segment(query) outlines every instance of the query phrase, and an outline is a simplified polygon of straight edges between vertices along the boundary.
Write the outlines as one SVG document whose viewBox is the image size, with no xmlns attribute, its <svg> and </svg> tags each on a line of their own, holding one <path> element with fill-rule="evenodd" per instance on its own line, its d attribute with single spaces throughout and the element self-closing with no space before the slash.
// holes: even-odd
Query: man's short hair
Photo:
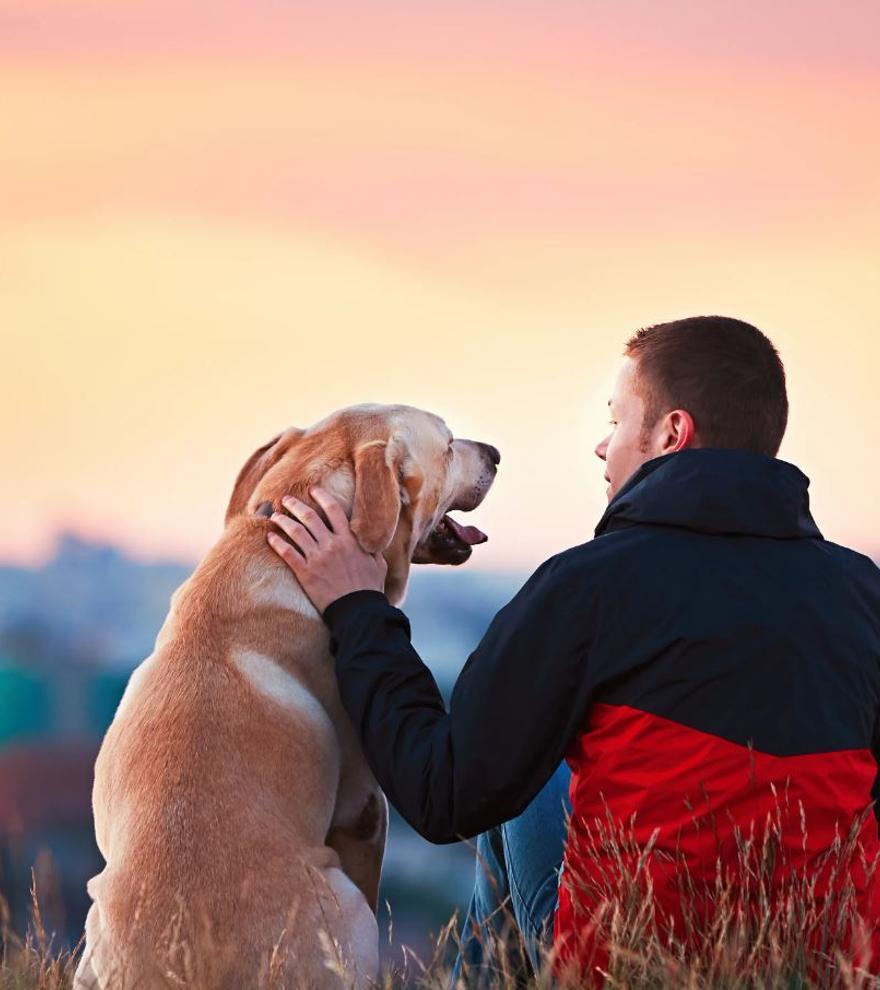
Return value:
<svg viewBox="0 0 880 990">
<path fill-rule="evenodd" d="M 784 367 L 774 345 L 759 329 L 745 322 L 724 316 L 697 316 L 641 328 L 626 342 L 624 354 L 636 360 L 634 387 L 645 403 L 642 431 L 643 446 L 662 415 L 674 409 L 686 409 L 693 417 L 700 446 L 747 449 L 775 457 L 787 426 L 788 408 Z"/>
</svg>

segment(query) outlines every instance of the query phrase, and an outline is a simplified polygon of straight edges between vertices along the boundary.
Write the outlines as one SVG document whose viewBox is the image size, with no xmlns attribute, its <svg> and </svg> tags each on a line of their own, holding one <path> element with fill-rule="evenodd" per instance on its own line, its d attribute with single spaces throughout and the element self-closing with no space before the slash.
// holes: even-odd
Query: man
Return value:
<svg viewBox="0 0 880 990">
<path fill-rule="evenodd" d="M 383 596 L 384 561 L 359 549 L 340 504 L 315 488 L 332 533 L 311 508 L 294 499 L 284 504 L 298 520 L 274 516 L 298 549 L 273 534 L 268 540 L 291 568 L 330 628 L 339 689 L 377 779 L 402 816 L 429 841 L 443 843 L 478 835 L 477 881 L 455 974 L 481 961 L 481 934 L 492 928 L 497 907 L 509 896 L 533 966 L 551 943 L 560 966 L 595 975 L 608 956 L 594 929 L 601 889 L 648 852 L 657 917 L 680 935 L 684 920 L 682 873 L 688 871 L 697 900 L 735 866 L 742 836 L 775 814 L 787 871 L 805 870 L 855 819 L 861 852 L 868 864 L 880 851 L 871 801 L 877 796 L 877 716 L 880 711 L 880 571 L 868 557 L 824 540 L 809 512 L 808 479 L 796 466 L 776 458 L 789 414 L 783 366 L 771 342 L 749 323 L 718 316 L 684 319 L 639 330 L 628 342 L 610 401 L 612 431 L 594 449 L 606 466 L 609 503 L 590 540 L 545 560 L 497 616 L 459 674 L 446 712 L 433 679 L 409 643 L 409 621 Z M 880 916 L 880 873 L 852 867 L 855 907 L 874 924 Z M 634 859 L 621 856 L 609 839 L 595 841 L 603 823 L 629 827 Z M 843 880 L 817 884 L 820 897 L 832 898 Z M 773 894 L 786 879 L 776 870 Z"/>
</svg>

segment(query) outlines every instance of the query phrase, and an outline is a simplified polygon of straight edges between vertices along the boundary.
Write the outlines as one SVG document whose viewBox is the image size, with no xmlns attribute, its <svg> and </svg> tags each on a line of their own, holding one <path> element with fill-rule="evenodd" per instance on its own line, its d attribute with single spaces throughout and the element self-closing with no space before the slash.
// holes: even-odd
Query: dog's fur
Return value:
<svg viewBox="0 0 880 990">
<path fill-rule="evenodd" d="M 96 838 L 107 866 L 87 884 L 93 902 L 86 921 L 86 944 L 74 983 L 76 989 L 195 987 L 211 989 L 366 987 L 378 974 L 378 889 L 387 828 L 387 802 L 370 770 L 338 693 L 327 628 L 288 568 L 265 542 L 273 523 L 255 509 L 268 502 L 281 511 L 281 496 L 290 492 L 322 512 L 307 492 L 317 482 L 341 501 L 359 543 L 369 552 L 382 551 L 388 565 L 385 593 L 393 604 L 402 604 L 411 562 L 461 563 L 471 549 L 437 542 L 435 529 L 448 509 L 471 510 L 482 501 L 496 474 L 497 450 L 472 440 L 453 440 L 441 417 L 409 406 L 368 404 L 342 409 L 306 430 L 291 427 L 252 454 L 236 479 L 222 535 L 188 580 L 176 590 L 152 654 L 134 671 L 97 757 L 93 798 Z"/>
</svg>

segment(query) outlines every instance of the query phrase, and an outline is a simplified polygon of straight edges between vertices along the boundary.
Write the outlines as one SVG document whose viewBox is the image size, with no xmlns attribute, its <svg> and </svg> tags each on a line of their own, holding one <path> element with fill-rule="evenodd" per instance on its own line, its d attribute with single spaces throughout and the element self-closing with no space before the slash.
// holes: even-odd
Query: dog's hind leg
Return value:
<svg viewBox="0 0 880 990">
<path fill-rule="evenodd" d="M 93 960 L 96 942 L 100 937 L 100 921 L 98 904 L 93 903 L 88 912 L 85 926 L 86 936 L 82 952 L 73 980 L 73 990 L 103 990 L 93 966 Z"/>
<path fill-rule="evenodd" d="M 84 954 L 81 958 L 73 978 L 73 990 L 102 990 L 92 966 L 91 959 Z"/>
</svg>

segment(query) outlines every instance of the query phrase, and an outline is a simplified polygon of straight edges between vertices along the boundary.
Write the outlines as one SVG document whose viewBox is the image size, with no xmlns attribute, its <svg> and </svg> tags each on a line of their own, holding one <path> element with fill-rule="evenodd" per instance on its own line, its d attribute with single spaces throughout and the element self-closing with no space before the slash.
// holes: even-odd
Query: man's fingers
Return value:
<svg viewBox="0 0 880 990">
<path fill-rule="evenodd" d="M 296 572 L 305 561 L 304 557 L 297 548 L 289 543 L 277 534 L 272 532 L 268 532 L 266 537 L 269 544 L 272 548 L 292 570 Z"/>
<path fill-rule="evenodd" d="M 304 553 L 316 546 L 317 542 L 308 528 L 297 520 L 280 513 L 273 513 L 270 519 L 284 531 Z"/>
<path fill-rule="evenodd" d="M 324 511 L 331 525 L 333 532 L 338 535 L 350 530 L 350 524 L 342 506 L 332 494 L 317 486 L 312 486 L 309 491 L 312 496 Z"/>
<path fill-rule="evenodd" d="M 329 532 L 320 516 L 312 507 L 293 496 L 287 495 L 282 497 L 281 501 L 286 510 L 307 529 L 316 542 L 321 542 Z"/>
</svg>

